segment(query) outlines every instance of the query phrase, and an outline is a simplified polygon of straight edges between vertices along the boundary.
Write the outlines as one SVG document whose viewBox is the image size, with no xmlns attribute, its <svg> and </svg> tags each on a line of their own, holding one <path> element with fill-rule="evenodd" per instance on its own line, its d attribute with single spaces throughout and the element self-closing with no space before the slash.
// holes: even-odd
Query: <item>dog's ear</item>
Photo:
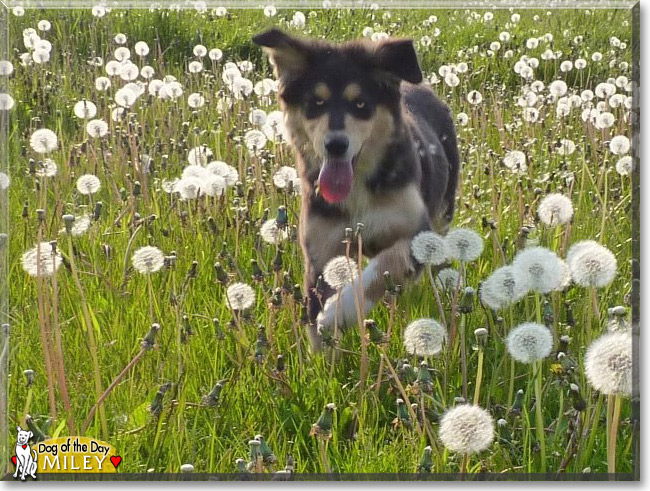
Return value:
<svg viewBox="0 0 650 491">
<path fill-rule="evenodd" d="M 379 68 L 401 79 L 414 84 L 420 83 L 423 79 L 412 39 L 389 39 L 380 43 L 375 51 L 375 55 L 377 62 Z"/>
<path fill-rule="evenodd" d="M 279 29 L 273 28 L 253 37 L 253 42 L 263 47 L 265 52 L 269 55 L 270 60 L 274 67 L 274 73 L 278 79 L 288 80 L 296 78 L 307 69 L 309 56 L 311 49 L 309 42 L 300 39 L 289 35 Z"/>
<path fill-rule="evenodd" d="M 19 426 L 17 426 L 17 431 L 18 433 L 22 432 L 22 428 Z"/>
<path fill-rule="evenodd" d="M 30 430 L 28 433 L 28 439 L 31 439 L 33 436 L 33 432 Z"/>
</svg>

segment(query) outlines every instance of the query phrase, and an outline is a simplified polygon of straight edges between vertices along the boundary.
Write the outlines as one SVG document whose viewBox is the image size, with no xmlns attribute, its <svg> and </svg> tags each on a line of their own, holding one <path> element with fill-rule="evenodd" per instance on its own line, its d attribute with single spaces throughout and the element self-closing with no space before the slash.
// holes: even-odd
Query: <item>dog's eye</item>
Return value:
<svg viewBox="0 0 650 491">
<path fill-rule="evenodd" d="M 361 109 L 363 109 L 365 106 L 366 105 L 364 101 L 357 101 L 356 104 L 356 108 Z"/>
<path fill-rule="evenodd" d="M 325 101 L 323 99 L 317 98 L 319 99 L 315 99 L 315 103 L 317 106 L 321 106 L 323 105 Z"/>
</svg>

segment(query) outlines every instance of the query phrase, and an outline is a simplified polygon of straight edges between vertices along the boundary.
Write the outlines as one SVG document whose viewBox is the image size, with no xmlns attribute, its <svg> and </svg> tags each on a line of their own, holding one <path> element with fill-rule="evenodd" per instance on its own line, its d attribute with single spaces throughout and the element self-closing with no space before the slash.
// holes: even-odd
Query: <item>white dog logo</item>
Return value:
<svg viewBox="0 0 650 491">
<path fill-rule="evenodd" d="M 13 475 L 14 479 L 18 477 L 18 473 L 20 472 L 20 479 L 24 481 L 27 475 L 29 475 L 34 479 L 36 479 L 37 462 L 37 455 L 36 451 L 31 449 L 28 442 L 33 435 L 32 431 L 23 431 L 19 425 L 17 428 L 17 440 L 15 450 L 14 462 L 16 466 L 15 472 Z"/>
</svg>

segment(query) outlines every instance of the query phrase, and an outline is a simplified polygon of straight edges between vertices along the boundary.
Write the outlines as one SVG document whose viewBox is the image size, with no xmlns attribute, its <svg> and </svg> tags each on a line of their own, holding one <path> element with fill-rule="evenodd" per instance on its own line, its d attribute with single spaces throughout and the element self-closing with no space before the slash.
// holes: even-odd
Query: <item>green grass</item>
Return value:
<svg viewBox="0 0 650 491">
<path fill-rule="evenodd" d="M 274 187 L 271 177 L 278 166 L 295 164 L 287 145 L 269 143 L 261 158 L 251 158 L 238 139 L 251 128 L 247 115 L 251 108 L 275 109 L 254 95 L 223 115 L 217 109 L 223 62 L 250 59 L 256 67 L 248 76 L 254 83 L 270 75 L 268 63 L 249 38 L 270 25 L 286 26 L 293 10 L 268 19 L 258 10 L 232 10 L 225 19 L 188 12 L 114 10 L 102 19 L 94 19 L 88 10 L 31 11 L 10 19 L 10 59 L 16 67 L 9 90 L 17 104 L 10 114 L 10 202 L 9 283 L 11 336 L 9 406 L 10 429 L 30 414 L 46 434 L 75 434 L 97 400 L 91 351 L 96 355 L 103 390 L 138 353 L 152 322 L 160 323 L 155 349 L 145 353 L 103 402 L 108 434 L 102 427 L 99 411 L 85 433 L 113 444 L 122 456 L 121 472 L 178 472 L 182 463 L 193 463 L 197 472 L 234 472 L 236 459 L 249 457 L 248 441 L 261 432 L 283 466 L 287 456 L 294 456 L 297 472 L 325 472 L 317 440 L 308 435 L 326 403 L 336 403 L 332 438 L 325 451 L 334 472 L 416 472 L 424 446 L 433 445 L 433 472 L 459 472 L 462 457 L 443 450 L 435 420 L 461 393 L 461 371 L 457 345 L 445 367 L 444 356 L 429 359 L 435 389 L 425 398 L 434 442 L 415 428 L 394 427 L 398 390 L 385 373 L 380 390 L 369 388 L 377 378 L 380 356 L 377 346 L 369 345 L 367 391 L 359 393 L 360 339 L 357 331 L 346 332 L 334 367 L 329 357 L 309 354 L 299 305 L 285 292 L 276 308 L 269 305 L 273 289 L 282 286 L 285 272 L 291 285 L 302 282 L 302 259 L 297 242 L 284 241 L 281 268 L 272 270 L 277 247 L 259 243 L 257 234 L 266 210 L 272 218 L 280 205 L 287 205 L 290 226 L 297 225 L 299 198 Z M 547 84 L 561 77 L 576 94 L 612 77 L 632 75 L 619 62 L 631 63 L 631 13 L 623 10 L 571 11 L 521 11 L 521 22 L 510 26 L 510 11 L 494 11 L 494 20 L 468 22 L 466 11 L 392 10 L 388 20 L 381 9 L 352 11 L 319 10 L 307 17 L 306 34 L 335 40 L 357 38 L 364 27 L 415 38 L 423 71 L 429 78 L 443 64 L 466 62 L 470 67 L 453 90 L 442 82 L 433 87 L 454 113 L 467 112 L 470 124 L 457 127 L 463 167 L 453 227 L 470 227 L 483 235 L 486 247 L 480 258 L 467 266 L 466 284 L 475 288 L 497 268 L 516 255 L 521 227 L 531 227 L 529 241 L 557 249 L 556 232 L 537 223 L 536 206 L 547 192 L 564 192 L 576 208 L 568 244 L 584 239 L 597 240 L 614 252 L 619 266 L 615 282 L 597 292 L 599 311 L 595 313 L 587 289 L 575 285 L 549 296 L 554 336 L 570 335 L 569 355 L 578 363 L 574 375 L 554 373 L 554 355 L 542 362 L 542 396 L 548 472 L 557 472 L 566 456 L 569 421 L 577 423 L 577 439 L 565 472 L 606 472 L 605 399 L 589 387 L 582 366 L 587 343 L 607 330 L 607 308 L 628 302 L 631 273 L 631 180 L 616 173 L 606 142 L 615 134 L 631 134 L 622 109 L 613 109 L 616 125 L 602 132 L 582 122 L 580 107 L 564 120 L 556 117 L 554 103 L 539 104 L 543 123 L 526 124 L 516 103 L 524 81 L 512 69 L 522 54 L 538 57 L 548 47 L 563 54 L 558 61 L 541 61 L 535 76 Z M 467 319 L 469 394 L 473 394 L 478 359 L 473 330 L 488 327 L 480 402 L 496 419 L 505 418 L 508 427 L 488 450 L 469 458 L 468 472 L 540 472 L 541 466 L 535 444 L 534 381 L 529 366 L 516 363 L 514 388 L 526 392 L 521 416 L 509 412 L 510 359 L 502 339 L 515 324 L 536 319 L 532 294 L 498 317 L 476 302 Z M 94 55 L 110 60 L 116 33 L 126 33 L 131 50 L 136 41 L 146 41 L 151 49 L 146 61 L 160 76 L 172 74 L 184 85 L 185 95 L 175 103 L 156 100 L 145 94 L 133 108 L 132 125 L 112 123 L 110 111 L 119 78 L 108 93 L 97 93 L 93 80 L 106 72 L 86 63 Z M 187 161 L 187 149 L 206 143 L 218 157 L 243 171 L 241 193 L 231 186 L 223 198 L 183 202 L 163 192 L 159 182 L 179 176 Z M 69 268 L 61 267 L 54 279 L 35 280 L 22 270 L 20 256 L 40 240 L 56 240 L 68 262 L 70 258 L 61 215 L 90 213 L 96 201 L 103 202 L 101 216 L 84 235 L 71 238 L 82 295 Z M 406 357 L 417 368 L 419 361 L 405 353 L 400 335 L 412 319 L 439 315 L 428 279 L 424 276 L 397 299 L 391 324 L 388 304 L 377 307 L 371 315 L 381 329 L 394 331 L 387 349 L 393 363 Z M 59 326 L 72 411 L 66 413 L 58 390 L 56 417 L 51 413 L 40 331 Z M 257 302 L 242 321 L 243 333 L 231 324 L 232 316 L 212 265 L 219 260 L 232 279 L 254 285 Z M 56 177 L 46 180 L 29 173 L 29 159 L 40 159 L 29 147 L 29 135 L 40 126 L 56 131 L 60 147 L 50 155 L 60 167 Z M 52 59 L 45 65 L 20 66 L 18 54 L 24 52 L 21 31 L 49 19 L 53 28 L 42 36 L 53 44 Z M 131 269 L 131 254 L 146 244 L 177 255 L 177 264 L 150 276 L 154 302 L 150 303 L 147 278 Z M 112 130 L 101 147 L 99 140 L 87 140 L 83 122 L 73 116 L 72 106 L 83 97 L 93 101 Z M 624 400 L 617 444 L 617 472 L 632 472 L 630 403 Z M 224 58 L 214 66 L 206 57 L 205 71 L 195 76 L 185 72 L 195 44 L 222 48 Z M 525 151 L 529 170 L 521 177 L 512 173 L 500 162 L 508 149 Z M 96 172 L 103 186 L 91 200 L 75 191 L 76 177 Z M 579 414 L 572 409 L 567 383 L 578 383 L 588 408 Z M 584 72 L 559 73 L 559 61 L 582 57 L 589 62 Z M 201 400 L 219 380 L 224 384 L 217 408 L 201 406 Z M 193 114 L 186 104 L 186 95 L 201 90 L 208 104 Z M 171 383 L 158 416 L 148 409 L 161 385 Z M 553 150 L 562 137 L 575 141 L 578 150 L 565 158 Z M 154 172 L 148 176 L 133 166 L 144 153 L 153 158 Z M 484 55 L 503 30 L 512 34 L 493 58 Z M 260 326 L 273 342 L 256 358 L 256 340 Z M 529 51 L 526 40 L 549 32 L 555 39 Z M 277 354 L 283 354 L 287 368 L 280 381 L 273 371 Z M 252 282 L 251 259 L 256 259 L 265 273 L 263 281 Z M 466 100 L 471 89 L 480 90 L 484 101 L 474 108 Z M 23 370 L 34 369 L 36 382 L 27 390 Z M 611 35 L 628 44 L 626 49 L 610 48 Z M 421 23 L 434 13 L 439 20 L 429 28 Z M 431 47 L 418 44 L 424 34 L 432 36 Z M 445 292 L 442 299 L 449 317 L 451 297 Z M 594 50 L 604 53 L 600 63 L 590 61 Z M 133 195 L 135 180 L 142 184 L 142 194 Z M 558 423 L 562 393 L 566 413 Z M 45 209 L 45 221 L 37 221 L 38 208 Z M 359 424 L 356 433 L 348 430 L 354 417 Z M 89 343 L 88 328 L 94 332 L 96 347 Z M 300 334 L 301 364 L 294 329 Z M 407 385 L 408 398 L 421 402 Z M 221 336 L 215 335 L 214 319 L 218 319 Z M 569 325 L 568 306 L 576 322 Z M 187 275 L 196 261 L 196 275 Z"/>
</svg>

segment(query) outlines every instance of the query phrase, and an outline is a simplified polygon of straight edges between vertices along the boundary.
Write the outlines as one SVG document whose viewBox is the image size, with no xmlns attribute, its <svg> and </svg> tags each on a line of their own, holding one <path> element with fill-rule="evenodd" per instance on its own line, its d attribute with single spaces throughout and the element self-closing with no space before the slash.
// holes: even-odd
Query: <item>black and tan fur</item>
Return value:
<svg viewBox="0 0 650 491">
<path fill-rule="evenodd" d="M 280 101 L 291 143 L 297 152 L 299 174 L 302 180 L 302 205 L 299 229 L 305 261 L 305 281 L 312 324 L 311 337 L 316 348 L 319 344 L 319 331 L 332 328 L 336 318 L 339 327 L 357 323 L 354 298 L 358 283 L 345 287 L 339 296 L 332 297 L 333 291 L 315 292 L 316 281 L 329 259 L 345 253 L 344 237 L 345 227 L 355 229 L 362 222 L 363 254 L 371 258 L 361 277 L 366 314 L 384 294 L 383 272 L 388 271 L 396 284 L 402 284 L 417 274 L 420 267 L 411 255 L 410 240 L 419 232 L 431 229 L 444 234 L 453 216 L 459 161 L 455 132 L 449 109 L 425 86 L 421 85 L 422 75 L 411 40 L 394 39 L 376 43 L 365 40 L 340 45 L 294 37 L 275 28 L 253 38 L 269 55 L 280 84 Z"/>
</svg>

